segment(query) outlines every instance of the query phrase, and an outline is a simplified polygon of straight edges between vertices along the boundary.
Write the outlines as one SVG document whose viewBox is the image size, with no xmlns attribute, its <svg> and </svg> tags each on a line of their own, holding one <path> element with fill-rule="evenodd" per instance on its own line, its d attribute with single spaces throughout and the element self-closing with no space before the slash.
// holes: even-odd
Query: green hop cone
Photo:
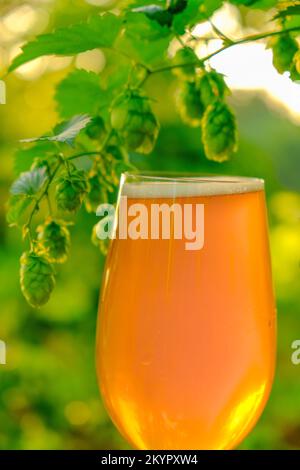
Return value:
<svg viewBox="0 0 300 470">
<path fill-rule="evenodd" d="M 211 104 L 217 99 L 223 99 L 226 93 L 229 91 L 225 82 L 223 75 L 218 73 L 214 70 L 208 71 L 210 72 L 204 71 L 202 72 L 198 80 L 198 85 L 200 90 L 202 102 L 205 108 Z"/>
<path fill-rule="evenodd" d="M 198 59 L 196 55 L 192 49 L 188 47 L 185 47 L 178 50 L 175 55 L 173 59 L 173 65 L 194 64 L 192 65 L 188 65 L 181 67 L 177 67 L 172 69 L 173 74 L 179 78 L 183 80 L 193 81 L 195 78 L 195 76 Z"/>
<path fill-rule="evenodd" d="M 290 76 L 291 80 L 296 81 L 300 81 L 300 74 L 296 67 L 297 66 L 293 63 L 290 70 Z"/>
<path fill-rule="evenodd" d="M 43 305 L 48 301 L 53 289 L 55 285 L 55 281 L 53 268 L 48 260 L 44 256 L 31 252 L 26 252 L 22 254 L 20 261 L 20 280 L 22 293 L 29 304 L 34 307 L 39 307 Z"/>
<path fill-rule="evenodd" d="M 39 226 L 37 230 L 39 231 L 38 239 L 43 252 L 47 258 L 51 263 L 62 263 L 66 261 L 69 249 L 70 243 L 70 235 L 69 231 L 63 222 L 60 222 L 50 219 L 43 225 Z"/>
<path fill-rule="evenodd" d="M 270 40 L 269 45 L 272 49 L 273 53 L 273 64 L 277 71 L 281 74 L 285 72 L 290 70 L 293 64 L 293 59 L 295 55 L 298 50 L 298 45 L 296 40 L 290 35 L 287 33 L 275 37 Z"/>
<path fill-rule="evenodd" d="M 204 107 L 201 98 L 200 92 L 198 86 L 196 82 L 182 82 L 178 91 L 176 102 L 177 108 L 182 120 L 186 123 L 191 126 L 197 126 L 201 125 L 201 123 L 204 111 Z"/>
<path fill-rule="evenodd" d="M 65 172 L 58 180 L 56 188 L 56 200 L 58 208 L 64 211 L 70 212 L 74 212 L 78 210 L 81 206 L 82 202 L 84 196 L 87 191 L 87 183 L 86 179 L 85 174 L 82 170 L 73 169 L 70 173 Z"/>
<path fill-rule="evenodd" d="M 109 156 L 110 156 L 111 159 L 117 161 L 122 161 L 124 158 L 125 157 L 123 149 L 115 145 L 108 145 L 105 149 L 105 154 Z"/>
<path fill-rule="evenodd" d="M 93 140 L 97 140 L 99 141 L 103 140 L 106 134 L 106 129 L 105 124 L 103 120 L 100 116 L 96 116 L 87 127 L 85 131 L 89 138 Z"/>
<path fill-rule="evenodd" d="M 220 162 L 228 160 L 231 154 L 237 150 L 237 138 L 236 121 L 234 115 L 226 103 L 220 101 L 216 101 L 208 107 L 205 112 L 202 123 L 202 136 L 206 157 L 211 160 Z"/>
<path fill-rule="evenodd" d="M 159 125 L 157 120 L 151 109 L 148 98 L 141 94 L 140 90 L 129 90 L 122 94 L 116 99 L 111 112 L 111 123 L 113 128 L 118 132 L 122 139 L 127 150 L 147 154 L 153 150 L 159 131 Z"/>
<path fill-rule="evenodd" d="M 295 72 L 298 72 L 296 73 L 300 74 L 300 50 L 299 50 L 294 54 L 293 59 L 293 64 Z M 292 68 L 293 70 L 293 67 Z"/>
<path fill-rule="evenodd" d="M 96 212 L 98 206 L 102 203 L 107 202 L 107 190 L 103 186 L 101 182 L 101 178 L 99 176 L 96 172 L 92 171 L 88 178 L 88 192 L 85 199 L 85 206 L 88 212 Z"/>
</svg>

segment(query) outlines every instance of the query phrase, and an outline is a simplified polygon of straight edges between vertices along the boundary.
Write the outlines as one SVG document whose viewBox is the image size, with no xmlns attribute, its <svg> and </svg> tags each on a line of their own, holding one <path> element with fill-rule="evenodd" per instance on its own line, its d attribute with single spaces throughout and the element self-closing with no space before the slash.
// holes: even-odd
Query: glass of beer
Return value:
<svg viewBox="0 0 300 470">
<path fill-rule="evenodd" d="M 106 407 L 114 423 L 123 436 L 134 448 L 144 450 L 233 449 L 244 439 L 260 417 L 270 393 L 274 372 L 276 348 L 276 311 L 272 289 L 267 218 L 263 180 L 254 178 L 221 176 L 169 176 L 139 173 L 122 175 L 117 214 L 103 278 L 99 312 L 96 353 L 99 384 Z"/>
</svg>

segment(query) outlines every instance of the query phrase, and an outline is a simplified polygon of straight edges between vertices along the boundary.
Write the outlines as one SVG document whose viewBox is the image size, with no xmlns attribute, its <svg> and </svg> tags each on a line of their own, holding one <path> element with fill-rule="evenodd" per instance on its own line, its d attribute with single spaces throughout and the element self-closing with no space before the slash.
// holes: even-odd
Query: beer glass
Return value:
<svg viewBox="0 0 300 470">
<path fill-rule="evenodd" d="M 120 218 L 125 216 L 119 212 L 105 267 L 99 310 L 96 353 L 99 384 L 106 407 L 118 430 L 134 448 L 147 450 L 166 449 L 234 449 L 253 427 L 262 413 L 270 392 L 274 373 L 276 342 L 276 312 L 272 288 L 267 219 L 263 179 L 222 176 L 171 176 L 138 174 L 123 174 L 120 188 L 119 207 L 123 196 L 126 201 L 126 220 L 128 226 L 132 221 L 135 229 L 130 236 L 120 236 Z M 178 217 L 187 207 L 194 234 L 201 232 L 197 243 L 193 245 L 189 233 L 184 230 L 185 221 Z M 148 217 L 146 225 L 135 219 L 140 206 L 144 218 Z M 153 206 L 160 217 L 156 222 L 151 214 Z M 163 232 L 163 223 L 169 226 L 169 237 Z M 150 230 L 150 221 L 157 224 Z"/>
</svg>

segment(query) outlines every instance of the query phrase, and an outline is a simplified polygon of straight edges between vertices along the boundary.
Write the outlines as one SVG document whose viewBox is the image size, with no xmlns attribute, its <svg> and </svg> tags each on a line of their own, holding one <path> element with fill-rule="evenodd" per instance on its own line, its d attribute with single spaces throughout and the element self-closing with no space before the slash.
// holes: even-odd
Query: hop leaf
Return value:
<svg viewBox="0 0 300 470">
<path fill-rule="evenodd" d="M 230 0 L 231 2 L 232 3 L 238 5 L 242 5 L 249 6 L 257 2 L 259 0 Z"/>
<path fill-rule="evenodd" d="M 51 263 L 62 263 L 66 261 L 69 249 L 70 243 L 70 234 L 64 222 L 58 222 L 49 218 L 44 225 L 39 226 L 37 230 L 39 233 L 38 238 L 42 251 Z"/>
<path fill-rule="evenodd" d="M 22 53 L 16 57 L 8 70 L 12 71 L 23 64 L 39 57 L 56 54 L 60 56 L 75 55 L 79 53 L 97 48 L 106 47 L 111 47 L 115 41 L 122 27 L 122 17 L 107 13 L 103 15 L 92 15 L 92 17 L 88 22 L 76 24 L 58 29 L 50 34 L 44 34 L 39 36 L 33 41 L 26 44 L 22 49 Z"/>
<path fill-rule="evenodd" d="M 126 30 L 127 35 L 135 40 L 145 40 L 151 42 L 153 42 L 165 37 L 169 37 L 170 33 L 170 29 L 169 28 L 172 17 L 169 12 L 155 9 L 148 5 L 148 6 L 136 9 L 126 14 L 126 22 L 128 26 Z"/>
<path fill-rule="evenodd" d="M 58 183 L 56 187 L 56 200 L 58 208 L 64 211 L 70 212 L 74 212 L 78 210 L 82 204 L 83 198 L 87 190 L 87 183 L 85 173 L 81 170 L 73 169 L 69 174 L 67 172 L 58 179 Z"/>
<path fill-rule="evenodd" d="M 162 26 L 171 26 L 172 22 L 172 13 L 164 8 L 158 5 L 146 5 L 141 7 L 135 8 L 132 11 L 136 13 L 144 13 L 148 19 L 155 21 Z"/>
<path fill-rule="evenodd" d="M 88 192 L 85 199 L 85 205 L 88 212 L 95 212 L 100 203 L 107 202 L 107 192 L 101 183 L 101 179 L 96 172 L 92 171 L 88 179 Z"/>
<path fill-rule="evenodd" d="M 195 78 L 196 66 L 197 62 L 199 62 L 198 58 L 194 52 L 191 48 L 186 47 L 178 50 L 175 55 L 173 60 L 173 64 L 176 65 L 193 64 L 193 65 L 175 68 L 172 69 L 174 75 L 181 79 L 186 80 L 193 81 Z"/>
<path fill-rule="evenodd" d="M 104 137 L 106 133 L 106 131 L 105 124 L 103 120 L 100 116 L 96 116 L 87 127 L 86 129 L 86 133 L 90 139 L 95 140 L 101 141 Z"/>
<path fill-rule="evenodd" d="M 31 170 L 41 169 L 45 172 L 45 176 L 50 176 L 51 173 L 54 169 L 57 164 L 57 159 L 56 155 L 52 155 L 47 158 L 38 157 L 34 158 L 33 162 L 31 166 Z"/>
<path fill-rule="evenodd" d="M 155 144 L 159 130 L 159 125 L 157 120 L 151 109 L 148 98 L 141 94 L 140 90 L 130 90 L 120 95 L 115 102 L 111 114 L 111 121 L 112 127 L 118 131 L 123 140 L 125 146 L 127 150 L 133 150 L 142 153 L 147 154 L 151 152 Z"/>
<path fill-rule="evenodd" d="M 208 107 L 205 112 L 202 123 L 202 136 L 206 155 L 208 159 L 220 162 L 228 160 L 232 152 L 236 151 L 237 147 L 237 135 L 235 118 L 232 112 L 224 102 L 216 101 Z"/>
<path fill-rule="evenodd" d="M 46 136 L 24 139 L 21 142 L 27 143 L 39 141 L 45 141 L 66 143 L 72 145 L 74 140 L 81 131 L 90 123 L 91 119 L 88 115 L 79 115 L 74 117 L 68 121 L 62 123 L 55 127 L 54 131 L 54 135 L 50 136 Z"/>
<path fill-rule="evenodd" d="M 223 99 L 225 95 L 228 90 L 226 83 L 225 83 L 223 75 L 218 73 L 214 69 L 209 72 L 205 71 L 200 75 L 198 85 L 200 90 L 202 102 L 205 108 L 211 104 L 217 99 Z"/>
<path fill-rule="evenodd" d="M 36 194 L 40 189 L 43 185 L 47 177 L 45 168 L 40 168 L 30 171 L 21 173 L 19 177 L 12 185 L 10 192 L 14 195 L 21 195 L 21 194 L 30 196 Z"/>
<path fill-rule="evenodd" d="M 188 1 L 186 0 L 167 0 L 167 8 L 172 14 L 176 14 L 179 13 L 185 9 L 187 5 Z"/>
<path fill-rule="evenodd" d="M 22 194 L 11 196 L 8 202 L 7 207 L 7 213 L 6 217 L 7 221 L 11 226 L 15 226 L 23 224 L 24 215 L 29 207 L 34 201 L 33 197 Z"/>
<path fill-rule="evenodd" d="M 55 285 L 55 281 L 53 268 L 47 259 L 43 256 L 33 252 L 26 252 L 22 254 L 20 261 L 20 275 L 21 289 L 24 296 L 29 304 L 34 307 L 39 307 L 45 304 L 48 300 Z"/>
<path fill-rule="evenodd" d="M 188 124 L 192 126 L 200 126 L 204 111 L 204 107 L 201 98 L 200 92 L 198 86 L 196 82 L 183 82 L 178 92 L 177 98 L 176 102 L 179 113 L 183 121 Z"/>
<path fill-rule="evenodd" d="M 269 43 L 269 47 L 271 47 L 273 52 L 273 64 L 277 71 L 281 74 L 285 72 L 290 70 L 293 63 L 293 59 L 298 49 L 298 45 L 295 39 L 291 35 L 287 34 L 282 34 L 282 35 L 272 38 Z"/>
</svg>

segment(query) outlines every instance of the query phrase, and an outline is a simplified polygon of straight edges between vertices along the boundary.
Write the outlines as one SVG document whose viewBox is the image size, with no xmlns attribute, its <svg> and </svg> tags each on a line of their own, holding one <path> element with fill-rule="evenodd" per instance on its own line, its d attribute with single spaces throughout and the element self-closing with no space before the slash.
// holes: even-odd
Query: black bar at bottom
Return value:
<svg viewBox="0 0 300 470">
<path fill-rule="evenodd" d="M 262 465 L 272 463 L 288 465 L 291 462 L 300 461 L 300 453 L 293 451 L 197 451 L 105 451 L 101 450 L 97 451 L 76 451 L 0 451 L 0 464 L 2 469 L 4 464 L 12 462 L 18 462 L 21 464 L 31 464 L 38 463 L 39 467 L 44 463 L 47 465 L 52 463 L 61 465 L 64 464 L 77 466 L 82 464 L 83 468 L 95 468 L 119 465 L 125 468 L 135 468 L 146 465 L 157 467 L 164 465 L 168 465 L 170 467 L 187 465 L 191 468 L 202 468 L 213 464 L 220 465 L 226 464 L 233 465 L 249 464 L 258 462 Z"/>
</svg>

